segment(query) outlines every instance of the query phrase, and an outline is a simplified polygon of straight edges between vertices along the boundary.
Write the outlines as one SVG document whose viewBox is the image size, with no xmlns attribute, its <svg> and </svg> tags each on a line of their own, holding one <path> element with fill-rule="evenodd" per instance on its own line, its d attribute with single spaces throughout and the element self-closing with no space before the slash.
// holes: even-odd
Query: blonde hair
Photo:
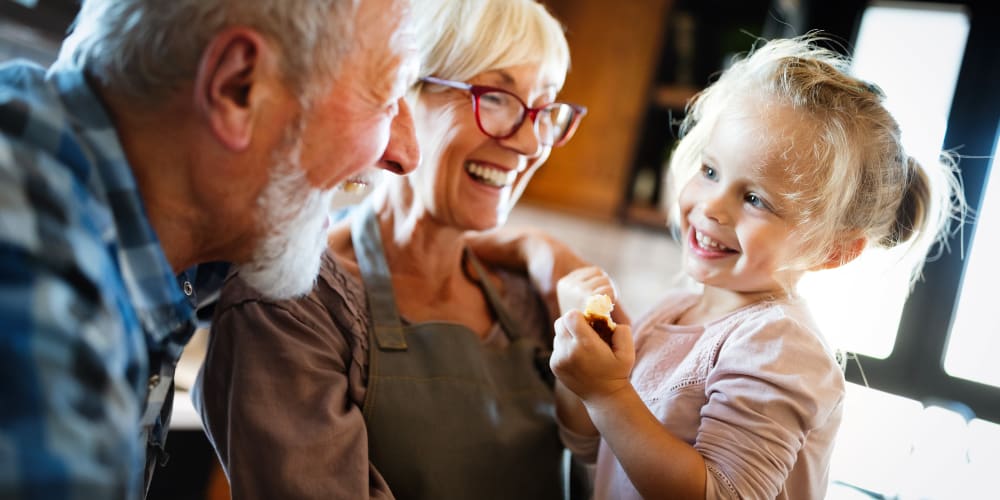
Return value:
<svg viewBox="0 0 1000 500">
<path fill-rule="evenodd" d="M 676 200 L 680 188 L 701 167 L 701 154 L 719 117 L 727 109 L 747 97 L 790 107 L 816 132 L 807 161 L 798 161 L 787 169 L 787 190 L 781 194 L 799 209 L 791 218 L 803 250 L 799 264 L 804 270 L 843 253 L 843 246 L 862 236 L 869 246 L 889 248 L 908 243 L 910 274 L 915 280 L 930 248 L 937 242 L 944 243 L 950 221 L 964 214 L 964 204 L 953 163 L 947 155 L 934 164 L 921 165 L 903 150 L 898 123 L 882 105 L 883 95 L 879 87 L 848 75 L 849 60 L 816 44 L 818 36 L 811 34 L 796 38 L 769 41 L 733 63 L 719 78 L 690 102 L 681 129 L 683 135 L 670 159 L 671 199 Z M 675 206 L 671 212 L 675 222 L 679 216 Z"/>
<path fill-rule="evenodd" d="M 205 47 L 216 33 L 230 26 L 246 26 L 256 30 L 278 45 L 281 51 L 284 77 L 297 93 L 317 92 L 333 77 L 340 57 L 350 48 L 353 37 L 353 18 L 359 0 L 85 0 L 69 34 L 61 48 L 57 65 L 87 70 L 104 85 L 138 100 L 153 100 L 168 93 L 193 78 Z"/>
<path fill-rule="evenodd" d="M 416 24 L 419 51 L 423 57 L 420 76 L 434 76 L 447 79 L 464 81 L 485 71 L 532 63 L 541 64 L 541 73 L 561 87 L 569 67 L 569 49 L 561 24 L 536 0 L 413 0 L 413 10 L 419 14 Z"/>
</svg>

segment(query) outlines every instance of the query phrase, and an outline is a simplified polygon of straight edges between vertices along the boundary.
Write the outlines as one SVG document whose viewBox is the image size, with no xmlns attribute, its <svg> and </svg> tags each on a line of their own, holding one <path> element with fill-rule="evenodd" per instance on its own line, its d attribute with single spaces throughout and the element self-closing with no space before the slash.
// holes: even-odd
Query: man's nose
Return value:
<svg viewBox="0 0 1000 500">
<path fill-rule="evenodd" d="M 420 152 L 415 133 L 415 129 L 412 114 L 406 101 L 400 98 L 398 108 L 398 113 L 391 123 L 388 143 L 385 151 L 378 163 L 379 167 L 396 174 L 403 175 L 413 171 L 420 162 Z"/>
</svg>

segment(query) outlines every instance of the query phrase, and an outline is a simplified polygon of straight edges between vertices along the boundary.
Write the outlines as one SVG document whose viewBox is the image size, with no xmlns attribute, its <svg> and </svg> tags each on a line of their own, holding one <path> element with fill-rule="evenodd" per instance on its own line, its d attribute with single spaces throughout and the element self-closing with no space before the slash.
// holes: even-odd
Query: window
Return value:
<svg viewBox="0 0 1000 500">
<path fill-rule="evenodd" d="M 901 124 L 904 146 L 910 155 L 924 163 L 936 161 L 941 150 L 960 66 L 969 30 L 969 19 L 959 6 L 887 2 L 874 2 L 863 14 L 855 45 L 852 70 L 855 76 L 876 83 L 887 94 L 885 106 Z M 882 359 L 891 355 L 909 287 L 909 277 L 901 266 L 892 265 L 901 258 L 901 249 L 885 251 L 872 249 L 856 261 L 837 269 L 812 275 L 803 280 L 801 287 L 824 331 L 839 348 Z M 860 282 L 867 284 L 862 288 L 856 286 Z"/>
<path fill-rule="evenodd" d="M 1000 279 L 1000 267 L 993 259 L 1000 255 L 1000 182 L 992 175 L 987 181 L 983 203 L 976 215 L 977 227 L 969 253 L 963 280 L 960 291 L 956 317 L 951 329 L 945 359 L 945 369 L 951 375 L 982 383 L 1000 387 L 1000 363 L 995 359 L 1000 350 L 1000 321 L 997 317 L 998 302 L 995 288 Z M 997 155 L 1000 151 L 995 150 L 990 172 L 998 172 Z"/>
<path fill-rule="evenodd" d="M 950 237 L 951 251 L 924 265 L 924 280 L 916 284 L 900 315 L 887 311 L 900 320 L 891 350 L 874 353 L 856 347 L 863 373 L 850 363 L 847 378 L 861 384 L 866 376 L 872 387 L 928 404 L 951 402 L 967 406 L 971 416 L 1000 424 L 1000 386 L 995 385 L 998 363 L 983 357 L 994 341 L 997 321 L 989 316 L 975 315 L 973 304 L 979 295 L 994 293 L 982 288 L 985 278 L 996 275 L 996 268 L 983 259 L 991 253 L 990 235 L 996 227 L 997 187 L 987 189 L 988 174 L 996 148 L 1000 115 L 1000 93 L 993 91 L 1000 78 L 1000 47 L 995 42 L 995 28 L 1000 21 L 1000 15 L 987 0 L 965 0 L 962 7 L 925 2 L 872 4 L 871 10 L 884 9 L 879 16 L 865 14 L 863 24 L 896 11 L 920 11 L 922 16 L 939 16 L 939 22 L 923 25 L 915 39 L 906 35 L 915 33 L 902 26 L 885 26 L 878 30 L 906 40 L 898 56 L 915 52 L 921 55 L 907 79 L 922 90 L 935 88 L 938 74 L 948 68 L 960 68 L 949 106 L 942 107 L 929 95 L 910 104 L 917 112 L 896 111 L 900 118 L 941 116 L 942 109 L 948 109 L 944 141 L 903 136 L 913 153 L 919 156 L 921 143 L 928 143 L 923 154 L 931 154 L 939 148 L 952 149 L 963 155 L 959 164 L 967 202 L 977 217 L 967 220 L 961 231 Z M 956 28 L 967 35 L 962 54 L 947 61 L 929 59 L 956 48 L 955 41 L 944 38 Z M 864 60 L 865 26 L 858 31 L 858 70 L 863 69 Z M 890 70 L 894 58 L 890 55 L 880 63 Z M 914 128 L 904 121 L 904 135 Z"/>
<path fill-rule="evenodd" d="M 990 482 L 1000 463 L 1000 364 L 991 356 L 1000 350 L 1000 323 L 993 312 L 1000 306 L 991 287 L 1000 280 L 1000 268 L 990 258 L 1000 253 L 1000 181 L 987 182 L 993 156 L 999 153 L 1000 94 L 991 91 L 1000 79 L 1000 46 L 995 45 L 995 27 L 999 20 L 988 1 L 968 0 L 963 5 L 922 2 L 873 2 L 863 13 L 854 46 L 854 71 L 857 76 L 876 82 L 888 94 L 886 105 L 902 124 L 904 147 L 921 162 L 934 161 L 939 150 L 955 148 L 962 157 L 960 163 L 966 198 L 976 214 L 950 241 L 951 251 L 924 266 L 924 278 L 905 301 L 906 276 L 880 271 L 895 257 L 891 251 L 871 254 L 841 269 L 818 274 L 803 282 L 803 289 L 832 343 L 857 354 L 862 371 L 852 361 L 848 366 L 849 385 L 843 425 L 834 454 L 831 473 L 834 483 L 829 498 L 846 498 L 860 490 L 900 498 L 979 498 L 996 488 Z M 833 309 L 828 304 L 843 303 L 846 296 L 852 305 Z M 868 288 L 860 289 L 855 285 L 861 277 Z M 825 293 L 837 299 L 823 300 Z"/>
</svg>

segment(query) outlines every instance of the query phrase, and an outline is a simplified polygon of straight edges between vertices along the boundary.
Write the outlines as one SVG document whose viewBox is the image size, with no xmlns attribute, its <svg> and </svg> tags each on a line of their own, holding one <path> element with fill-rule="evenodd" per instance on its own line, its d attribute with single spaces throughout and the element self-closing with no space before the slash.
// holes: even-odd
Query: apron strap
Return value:
<svg viewBox="0 0 1000 500">
<path fill-rule="evenodd" d="M 390 271 L 385 259 L 378 222 L 370 200 L 359 205 L 353 215 L 351 230 L 352 241 L 365 289 L 374 328 L 374 332 L 379 348 L 385 350 L 406 350 L 407 346 L 403 332 L 402 324 L 394 298 Z"/>
<path fill-rule="evenodd" d="M 472 252 L 467 248 L 465 248 L 463 254 L 464 259 L 470 263 L 476 275 L 475 276 L 477 283 L 483 292 L 508 338 L 512 341 L 522 337 L 519 323 L 514 320 L 508 312 L 500 298 L 500 296 L 493 286 L 489 277 L 482 265 Z"/>
</svg>

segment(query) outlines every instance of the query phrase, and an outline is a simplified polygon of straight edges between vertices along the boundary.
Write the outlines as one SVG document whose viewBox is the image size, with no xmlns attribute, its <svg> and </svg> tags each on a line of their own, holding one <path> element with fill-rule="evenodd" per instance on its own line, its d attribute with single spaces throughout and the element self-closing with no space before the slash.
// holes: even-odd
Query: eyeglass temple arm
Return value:
<svg viewBox="0 0 1000 500">
<path fill-rule="evenodd" d="M 420 77 L 420 81 L 444 86 L 466 91 L 470 90 L 473 86 L 467 83 L 443 79 L 438 78 L 430 76 L 426 76 L 421 78 Z"/>
</svg>

